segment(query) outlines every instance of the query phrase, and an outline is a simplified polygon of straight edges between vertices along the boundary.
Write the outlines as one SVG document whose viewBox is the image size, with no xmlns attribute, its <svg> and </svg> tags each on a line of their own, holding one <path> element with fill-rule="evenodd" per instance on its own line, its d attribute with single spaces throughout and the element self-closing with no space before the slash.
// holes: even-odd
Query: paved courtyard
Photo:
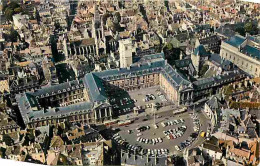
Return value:
<svg viewBox="0 0 260 166">
<path fill-rule="evenodd" d="M 166 96 L 161 89 L 157 86 L 158 87 L 153 87 L 130 92 L 126 95 L 129 95 L 127 96 L 118 97 L 117 102 L 122 99 L 126 97 L 130 98 L 136 102 L 129 104 L 124 105 L 119 107 L 119 110 L 123 112 L 123 108 L 131 107 L 129 108 L 140 106 L 145 109 L 145 105 L 153 103 L 159 103 L 163 106 L 157 109 L 147 108 L 143 111 L 138 114 L 134 114 L 132 110 L 123 114 L 119 115 L 118 119 L 123 121 L 127 119 L 131 119 L 135 122 L 129 125 L 119 127 L 120 131 L 119 133 L 122 139 L 130 143 L 131 145 L 140 146 L 144 149 L 169 149 L 169 155 L 175 154 L 180 155 L 184 151 L 180 152 L 175 149 L 175 145 L 180 145 L 180 143 L 187 139 L 194 133 L 193 127 L 194 127 L 193 121 L 190 115 L 192 112 L 186 112 L 178 115 L 174 115 L 172 111 L 182 108 L 171 102 L 163 100 L 158 95 L 159 92 Z M 175 129 L 183 125 L 185 125 L 187 128 L 183 135 L 181 137 L 174 139 L 167 139 L 163 132 L 171 129 Z M 207 131 L 208 121 L 202 113 L 198 113 L 198 118 L 201 124 L 199 133 L 202 131 Z M 160 138 L 164 139 L 162 143 L 157 143 L 154 145 L 150 143 L 141 143 L 137 141 L 138 137 L 147 139 Z M 185 122 L 181 124 L 163 127 L 160 122 L 165 122 L 178 119 L 183 119 Z M 204 138 L 198 136 L 192 144 L 187 148 L 197 146 L 203 142 Z M 149 126 L 151 129 L 143 131 L 141 136 L 136 136 L 139 132 L 135 129 L 142 126 Z M 156 98 L 156 99 L 144 102 L 144 99 L 147 94 L 153 94 Z M 159 126 L 156 130 L 154 126 L 154 122 Z M 131 133 L 127 132 L 132 129 Z M 117 125 L 113 127 L 118 127 Z"/>
</svg>

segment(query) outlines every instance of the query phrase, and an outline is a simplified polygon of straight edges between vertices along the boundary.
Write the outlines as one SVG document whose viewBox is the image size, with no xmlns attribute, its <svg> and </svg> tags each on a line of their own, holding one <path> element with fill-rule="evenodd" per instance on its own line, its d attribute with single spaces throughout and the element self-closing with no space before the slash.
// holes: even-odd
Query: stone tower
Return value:
<svg viewBox="0 0 260 166">
<path fill-rule="evenodd" d="M 191 56 L 191 59 L 196 71 L 197 71 L 197 73 L 199 72 L 201 67 L 203 66 L 204 62 L 208 59 L 209 53 L 208 53 L 203 45 L 199 45 L 194 51 Z"/>
<path fill-rule="evenodd" d="M 132 63 L 132 43 L 131 39 L 123 39 L 125 40 L 120 40 L 119 42 L 119 46 L 120 62 L 120 68 L 124 68 L 129 67 Z"/>
</svg>

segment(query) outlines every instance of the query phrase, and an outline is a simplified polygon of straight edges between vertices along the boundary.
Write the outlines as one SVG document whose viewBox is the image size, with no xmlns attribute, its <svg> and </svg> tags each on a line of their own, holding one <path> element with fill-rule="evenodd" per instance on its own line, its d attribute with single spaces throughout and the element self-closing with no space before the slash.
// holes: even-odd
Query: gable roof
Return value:
<svg viewBox="0 0 260 166">
<path fill-rule="evenodd" d="M 88 90 L 90 97 L 91 101 L 104 101 L 108 98 L 107 97 L 104 86 L 101 79 L 99 77 L 92 73 L 89 73 L 85 75 L 84 80 L 85 86 Z"/>
<path fill-rule="evenodd" d="M 215 96 L 213 96 L 210 100 L 209 99 L 207 103 L 208 105 L 211 109 L 219 109 L 220 105 L 220 104 L 217 97 Z"/>
<path fill-rule="evenodd" d="M 208 56 L 209 54 L 206 50 L 204 46 L 201 44 L 195 49 L 194 54 L 195 55 L 204 56 Z"/>
</svg>

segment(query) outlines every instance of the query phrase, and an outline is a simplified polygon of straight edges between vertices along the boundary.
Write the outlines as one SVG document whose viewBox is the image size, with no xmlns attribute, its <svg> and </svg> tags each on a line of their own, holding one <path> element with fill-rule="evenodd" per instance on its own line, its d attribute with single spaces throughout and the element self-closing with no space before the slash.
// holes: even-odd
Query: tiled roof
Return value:
<svg viewBox="0 0 260 166">
<path fill-rule="evenodd" d="M 236 156 L 242 157 L 246 157 L 244 158 L 249 159 L 250 153 L 250 151 L 237 149 L 235 148 L 233 148 L 229 150 L 230 152 Z"/>
<path fill-rule="evenodd" d="M 50 108 L 46 110 L 43 109 L 38 107 L 37 109 L 36 107 L 36 111 L 32 104 L 31 106 L 32 101 L 38 102 L 32 95 L 28 95 L 27 93 L 22 93 L 24 94 L 19 94 L 16 96 L 20 112 L 24 122 L 26 124 L 34 120 L 39 120 L 43 118 L 56 118 L 62 116 L 66 116 L 80 112 L 84 111 L 90 111 L 93 107 L 93 103 L 91 102 L 83 102 L 71 105 L 64 107 Z"/>
<path fill-rule="evenodd" d="M 85 86 L 88 90 L 90 97 L 90 98 L 92 102 L 97 101 L 103 101 L 107 99 L 107 97 L 104 86 L 101 79 L 99 77 L 92 73 L 89 73 L 85 75 L 84 80 Z"/>
<path fill-rule="evenodd" d="M 188 67 L 192 62 L 190 58 L 186 59 L 178 60 L 175 61 L 175 66 L 179 68 Z"/>
<path fill-rule="evenodd" d="M 55 85 L 41 89 L 33 93 L 34 96 L 37 96 L 41 98 L 41 97 L 50 96 L 65 92 L 70 91 L 77 89 L 81 89 L 84 88 L 83 83 L 83 81 L 81 80 L 77 81 L 79 80 L 73 80 L 75 81 L 66 82 L 61 84 Z"/>
<path fill-rule="evenodd" d="M 260 59 L 260 50 L 255 47 L 254 47 L 247 45 L 241 50 L 244 54 L 245 54 L 255 58 Z"/>
<path fill-rule="evenodd" d="M 219 75 L 214 77 L 202 79 L 198 80 L 192 83 L 199 89 L 203 89 L 206 88 L 210 86 L 215 86 L 221 84 L 230 82 L 233 78 L 234 79 L 241 77 L 241 78 L 246 76 L 245 75 L 242 71 L 238 70 L 234 70 L 236 71 L 232 71 L 225 73 L 227 74 L 221 75 Z"/>
<path fill-rule="evenodd" d="M 208 56 L 209 54 L 206 50 L 205 48 L 202 44 L 200 45 L 195 49 L 194 54 L 195 55 L 204 56 Z"/>
<path fill-rule="evenodd" d="M 245 38 L 241 36 L 236 35 L 234 36 L 233 36 L 227 40 L 225 42 L 233 46 L 238 48 L 245 40 Z"/>
<path fill-rule="evenodd" d="M 218 100 L 216 96 L 213 96 L 207 103 L 210 107 L 212 109 L 219 109 L 219 104 Z"/>
</svg>

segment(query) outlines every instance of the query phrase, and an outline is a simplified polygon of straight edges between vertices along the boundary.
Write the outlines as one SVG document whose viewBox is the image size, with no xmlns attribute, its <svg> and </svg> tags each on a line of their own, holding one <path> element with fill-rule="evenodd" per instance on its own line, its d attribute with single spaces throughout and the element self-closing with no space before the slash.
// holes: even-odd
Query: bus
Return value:
<svg viewBox="0 0 260 166">
<path fill-rule="evenodd" d="M 106 121 L 105 120 L 104 125 L 109 126 L 117 123 L 119 121 L 115 119 L 114 120 Z"/>
<path fill-rule="evenodd" d="M 185 106 L 184 108 L 176 110 L 173 111 L 173 115 L 177 115 L 182 113 L 187 112 L 187 108 Z"/>
<path fill-rule="evenodd" d="M 120 126 L 124 126 L 132 123 L 132 121 L 130 120 L 125 120 L 127 121 L 122 121 L 118 122 L 119 127 Z"/>
</svg>

